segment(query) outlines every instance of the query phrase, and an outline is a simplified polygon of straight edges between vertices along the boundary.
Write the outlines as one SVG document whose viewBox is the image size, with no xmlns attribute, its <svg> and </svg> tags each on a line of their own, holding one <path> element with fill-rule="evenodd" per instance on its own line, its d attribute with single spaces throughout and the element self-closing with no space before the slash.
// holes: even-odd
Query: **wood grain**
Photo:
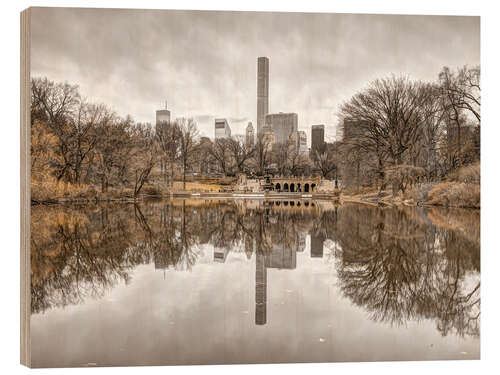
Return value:
<svg viewBox="0 0 500 375">
<path fill-rule="evenodd" d="M 20 21 L 21 30 L 20 73 L 20 117 L 21 121 L 20 132 L 20 157 L 21 173 L 20 177 L 21 187 L 20 185 L 21 197 L 20 215 L 21 221 L 20 226 L 21 230 L 20 247 L 20 272 L 21 278 L 20 301 L 20 328 L 21 332 L 20 343 L 20 360 L 21 364 L 31 367 L 31 359 L 30 318 L 31 313 L 30 270 L 30 210 L 31 206 L 30 199 L 30 136 L 31 132 L 30 121 L 30 49 L 31 34 L 30 29 L 31 24 L 30 15 L 30 10 L 29 8 L 21 12 Z"/>
</svg>

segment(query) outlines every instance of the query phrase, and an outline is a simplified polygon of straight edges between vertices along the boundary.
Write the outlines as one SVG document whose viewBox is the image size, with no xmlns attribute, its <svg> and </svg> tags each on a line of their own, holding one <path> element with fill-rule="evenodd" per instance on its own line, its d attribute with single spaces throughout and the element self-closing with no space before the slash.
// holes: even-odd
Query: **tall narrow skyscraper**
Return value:
<svg viewBox="0 0 500 375">
<path fill-rule="evenodd" d="M 169 110 L 167 108 L 167 103 L 165 100 L 165 108 L 156 111 L 156 131 L 159 131 L 159 128 L 162 128 L 170 123 L 170 118 L 171 114 Z"/>
<path fill-rule="evenodd" d="M 265 117 L 269 111 L 269 104 L 268 100 L 269 92 L 269 59 L 266 57 L 259 57 L 257 63 L 257 136 L 259 136 L 263 127 L 265 126 Z"/>
</svg>

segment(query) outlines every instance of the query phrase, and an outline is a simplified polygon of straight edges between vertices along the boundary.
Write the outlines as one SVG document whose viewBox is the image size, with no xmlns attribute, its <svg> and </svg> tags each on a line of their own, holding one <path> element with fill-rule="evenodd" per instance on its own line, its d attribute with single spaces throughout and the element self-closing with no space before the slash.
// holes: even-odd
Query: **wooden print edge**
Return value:
<svg viewBox="0 0 500 375">
<path fill-rule="evenodd" d="M 20 219 L 21 236 L 20 241 L 20 326 L 20 363 L 31 368 L 31 349 L 30 326 L 31 295 L 30 268 L 30 152 L 30 136 L 31 132 L 30 128 L 30 50 L 31 34 L 30 29 L 31 23 L 30 12 L 30 8 L 21 12 L 20 17 L 20 86 L 20 118 L 21 122 L 20 127 Z"/>
</svg>

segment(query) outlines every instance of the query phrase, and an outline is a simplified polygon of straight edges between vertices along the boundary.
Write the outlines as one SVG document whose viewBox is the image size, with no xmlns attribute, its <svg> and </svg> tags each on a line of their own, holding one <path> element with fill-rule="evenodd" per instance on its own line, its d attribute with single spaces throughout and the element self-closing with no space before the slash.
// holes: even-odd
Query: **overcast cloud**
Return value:
<svg viewBox="0 0 500 375">
<path fill-rule="evenodd" d="M 234 134 L 243 133 L 248 120 L 256 124 L 256 69 L 258 55 L 270 58 L 270 85 L 269 112 L 297 112 L 299 120 L 299 128 L 307 131 L 309 139 L 311 124 L 325 124 L 328 138 L 335 136 L 336 115 L 339 105 L 368 84 L 370 80 L 392 74 L 406 74 L 415 79 L 435 80 L 442 66 L 477 65 L 480 61 L 480 17 L 411 16 L 233 12 L 121 10 L 54 8 L 34 8 L 32 15 L 32 76 L 45 76 L 53 80 L 79 84 L 82 93 L 91 100 L 105 103 L 122 116 L 129 114 L 137 121 L 154 123 L 156 109 L 162 108 L 166 99 L 173 117 L 195 117 L 203 135 L 213 136 L 213 118 L 227 117 Z"/>
</svg>

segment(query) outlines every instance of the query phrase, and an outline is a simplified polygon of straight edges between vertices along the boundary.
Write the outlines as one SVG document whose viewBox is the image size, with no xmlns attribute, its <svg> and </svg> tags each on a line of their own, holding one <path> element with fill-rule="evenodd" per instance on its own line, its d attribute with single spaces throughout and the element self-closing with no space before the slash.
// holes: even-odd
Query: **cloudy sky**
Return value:
<svg viewBox="0 0 500 375">
<path fill-rule="evenodd" d="M 480 17 L 407 16 L 277 13 L 75 9 L 65 8 L 34 8 L 32 15 L 32 76 L 45 76 L 53 80 L 78 84 L 83 95 L 93 101 L 105 103 L 122 116 L 129 114 L 138 121 L 154 123 L 156 109 L 162 108 L 166 99 L 173 117 L 195 117 L 202 134 L 213 137 L 213 118 L 227 117 L 234 134 L 243 132 L 248 121 L 256 122 L 256 73 L 258 56 L 267 56 L 270 60 L 269 112 L 297 112 L 299 120 L 299 128 L 307 131 L 309 139 L 311 124 L 326 124 L 327 139 L 335 136 L 338 106 L 374 79 L 392 74 L 406 74 L 415 79 L 435 80 L 442 66 L 458 67 L 465 64 L 474 65 L 480 63 Z"/>
</svg>

